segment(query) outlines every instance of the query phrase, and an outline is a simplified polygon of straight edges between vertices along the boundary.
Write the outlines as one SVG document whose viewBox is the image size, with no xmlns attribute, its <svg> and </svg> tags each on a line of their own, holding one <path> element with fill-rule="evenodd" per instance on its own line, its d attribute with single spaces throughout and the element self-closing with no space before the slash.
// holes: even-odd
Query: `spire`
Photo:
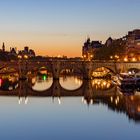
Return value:
<svg viewBox="0 0 140 140">
<path fill-rule="evenodd" d="M 2 50 L 4 53 L 5 51 L 5 45 L 3 41 Z"/>
<path fill-rule="evenodd" d="M 88 34 L 87 39 L 87 43 L 90 43 L 90 38 Z"/>
</svg>

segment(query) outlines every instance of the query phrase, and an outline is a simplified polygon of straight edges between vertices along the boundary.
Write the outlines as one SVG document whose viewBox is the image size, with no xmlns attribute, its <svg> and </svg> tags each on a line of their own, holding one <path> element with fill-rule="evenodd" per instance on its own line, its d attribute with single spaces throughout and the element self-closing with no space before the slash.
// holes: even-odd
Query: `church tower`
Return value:
<svg viewBox="0 0 140 140">
<path fill-rule="evenodd" d="M 3 41 L 2 50 L 4 53 L 5 51 L 5 45 Z"/>
</svg>

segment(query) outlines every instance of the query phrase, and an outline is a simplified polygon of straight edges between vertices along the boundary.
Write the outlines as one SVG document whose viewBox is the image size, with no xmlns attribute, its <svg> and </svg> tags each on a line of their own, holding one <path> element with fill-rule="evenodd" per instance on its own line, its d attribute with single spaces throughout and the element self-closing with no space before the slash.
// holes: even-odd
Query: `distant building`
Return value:
<svg viewBox="0 0 140 140">
<path fill-rule="evenodd" d="M 108 51 L 108 58 L 113 59 L 115 58 L 116 61 L 116 58 L 120 60 L 131 61 L 140 61 L 140 29 L 136 29 L 132 31 L 129 31 L 127 35 L 121 38 L 117 39 L 113 39 L 110 37 L 106 40 L 105 44 L 103 44 L 99 41 L 91 41 L 89 37 L 84 44 L 84 45 L 82 49 L 82 55 L 85 60 L 90 60 L 94 59 L 95 53 L 96 55 L 97 50 L 99 50 L 98 53 L 100 52 L 100 48 L 104 46 L 105 47 L 109 47 L 105 49 Z M 121 52 L 121 47 L 122 47 L 122 51 Z M 117 48 L 120 49 L 120 50 L 117 50 Z M 114 46 L 114 50 L 113 48 Z M 114 52 L 115 51 L 117 52 Z"/>
<path fill-rule="evenodd" d="M 5 60 L 3 61 L 7 60 L 6 61 L 12 60 L 16 60 L 19 54 L 20 55 L 22 56 L 20 57 L 25 57 L 25 56 L 29 58 L 31 58 L 35 57 L 35 53 L 34 50 L 30 49 L 28 48 L 30 47 L 24 47 L 24 50 L 22 50 L 18 51 L 18 54 L 17 52 L 17 48 L 14 48 L 10 47 L 10 51 L 6 51 L 5 42 L 4 44 L 3 42 L 2 47 L 0 50 L 0 60 Z"/>
<path fill-rule="evenodd" d="M 94 58 L 94 54 L 96 50 L 102 47 L 103 47 L 103 45 L 101 41 L 91 41 L 89 37 L 86 42 L 84 44 L 82 52 L 82 55 L 85 60 L 92 60 Z"/>
<path fill-rule="evenodd" d="M 126 35 L 127 43 L 127 47 L 130 48 L 135 48 L 140 47 L 140 29 L 135 29 L 137 30 L 129 31 L 127 37 Z"/>
<path fill-rule="evenodd" d="M 24 50 L 20 50 L 18 53 L 18 55 L 20 55 L 24 57 L 25 55 L 29 57 L 30 58 L 35 57 L 35 53 L 34 50 L 30 49 L 28 49 L 30 48 L 26 46 L 25 48 L 24 46 Z"/>
<path fill-rule="evenodd" d="M 5 42 L 4 44 L 3 42 L 2 47 L 0 50 L 0 60 L 5 61 L 9 60 L 9 52 L 5 50 Z"/>
<path fill-rule="evenodd" d="M 113 39 L 110 37 L 109 37 L 106 42 L 105 45 L 105 46 L 109 47 L 113 42 Z"/>
<path fill-rule="evenodd" d="M 126 34 L 126 55 L 129 61 L 130 60 L 135 61 L 140 60 L 140 29 L 135 29 L 137 30 L 129 31 L 127 36 Z"/>
<path fill-rule="evenodd" d="M 18 49 L 14 48 L 10 48 L 10 50 L 9 54 L 15 56 L 17 56 L 17 51 L 16 50 Z"/>
</svg>

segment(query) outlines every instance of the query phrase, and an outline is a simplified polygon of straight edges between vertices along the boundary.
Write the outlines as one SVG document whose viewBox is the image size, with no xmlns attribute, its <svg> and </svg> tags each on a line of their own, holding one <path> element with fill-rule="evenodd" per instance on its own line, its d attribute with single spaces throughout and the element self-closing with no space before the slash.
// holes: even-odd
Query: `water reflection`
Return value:
<svg viewBox="0 0 140 140">
<path fill-rule="evenodd" d="M 16 74 L 14 75 L 1 75 L 0 78 L 0 89 L 5 90 L 9 90 L 10 91 L 15 89 L 18 88 L 18 78 Z"/>
<path fill-rule="evenodd" d="M 93 81 L 92 79 L 92 84 L 93 88 L 95 88 L 97 90 L 105 90 L 111 88 L 113 85 L 111 80 L 107 79 L 94 79 Z"/>
<path fill-rule="evenodd" d="M 19 105 L 23 103 L 23 104 L 27 105 L 28 103 L 28 99 L 30 98 L 26 97 L 25 98 L 20 96 L 19 95 L 18 103 Z"/>
<path fill-rule="evenodd" d="M 41 76 L 37 75 L 39 76 L 33 78 L 32 81 L 32 85 L 33 83 L 32 89 L 38 91 L 43 91 L 48 89 L 52 86 L 53 80 L 51 77 L 47 77 L 47 75 L 39 75 Z"/>
<path fill-rule="evenodd" d="M 18 96 L 18 104 L 26 104 L 24 105 L 30 104 L 30 96 L 37 97 L 48 97 L 48 96 L 52 97 L 53 104 L 54 103 L 63 104 L 63 97 L 67 97 L 71 96 L 76 97 L 81 97 L 82 104 L 86 104 L 90 107 L 96 105 L 101 105 L 101 104 L 105 106 L 110 110 L 120 113 L 120 112 L 127 115 L 129 119 L 134 120 L 132 121 L 139 122 L 140 120 L 140 92 L 134 90 L 133 95 L 128 92 L 122 92 L 119 88 L 112 84 L 111 80 L 100 79 L 96 79 L 89 81 L 82 80 L 77 77 L 66 77 L 60 78 L 60 81 L 56 80 L 57 81 L 53 81 L 51 77 L 42 77 L 38 76 L 36 77 L 32 77 L 32 79 L 28 81 L 15 81 L 11 83 L 7 82 L 5 84 L 10 86 L 8 87 L 7 86 L 7 91 L 3 89 L 2 82 L 1 85 L 0 95 L 9 96 Z M 16 84 L 16 88 L 14 88 L 10 91 L 9 91 L 9 87 L 14 86 L 15 87 Z"/>
<path fill-rule="evenodd" d="M 60 85 L 65 89 L 70 90 L 74 90 L 80 88 L 80 86 L 81 86 L 83 82 L 81 78 L 82 77 L 74 76 L 66 76 L 64 77 L 60 77 Z"/>
</svg>

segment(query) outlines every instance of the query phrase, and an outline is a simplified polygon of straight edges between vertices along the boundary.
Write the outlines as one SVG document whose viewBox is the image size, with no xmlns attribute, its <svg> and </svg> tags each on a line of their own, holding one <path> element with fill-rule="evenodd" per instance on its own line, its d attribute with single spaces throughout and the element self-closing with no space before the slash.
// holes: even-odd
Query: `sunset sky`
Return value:
<svg viewBox="0 0 140 140">
<path fill-rule="evenodd" d="M 104 42 L 110 35 L 114 38 L 118 38 L 126 34 L 130 30 L 132 30 L 136 28 L 140 28 L 140 0 L 0 0 L 0 42 L 1 46 L 4 41 L 8 50 L 11 47 L 16 47 L 19 49 L 23 49 L 25 45 L 30 47 L 30 48 L 35 50 L 37 54 L 44 55 L 54 56 L 61 55 L 66 55 L 70 57 L 81 56 L 82 46 L 87 36 L 89 36 L 94 40 L 100 40 Z"/>
</svg>

